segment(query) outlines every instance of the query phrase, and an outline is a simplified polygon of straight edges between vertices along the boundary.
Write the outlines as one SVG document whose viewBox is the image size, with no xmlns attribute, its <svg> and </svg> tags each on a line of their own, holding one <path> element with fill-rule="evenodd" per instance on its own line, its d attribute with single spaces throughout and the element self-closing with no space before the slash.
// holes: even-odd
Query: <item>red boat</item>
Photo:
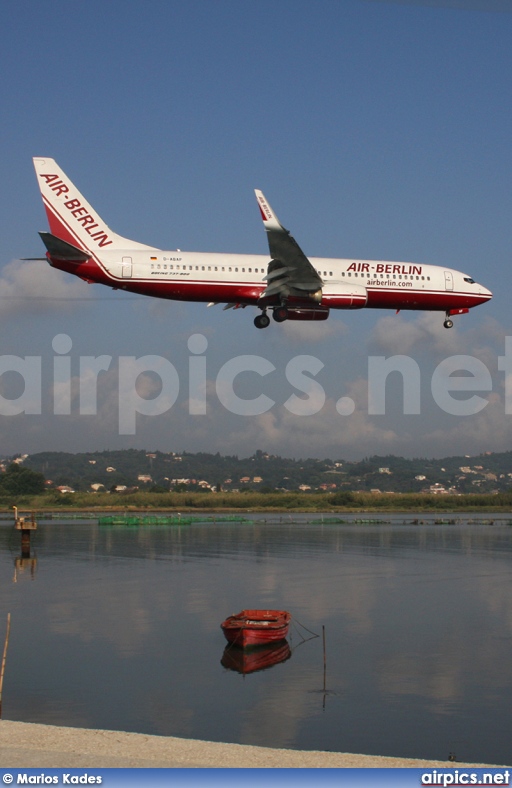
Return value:
<svg viewBox="0 0 512 788">
<path fill-rule="evenodd" d="M 228 642 L 244 647 L 269 643 L 277 642 L 286 638 L 288 632 L 291 616 L 287 611 L 271 610 L 242 610 L 239 614 L 230 616 L 222 623 L 221 627 Z"/>
</svg>

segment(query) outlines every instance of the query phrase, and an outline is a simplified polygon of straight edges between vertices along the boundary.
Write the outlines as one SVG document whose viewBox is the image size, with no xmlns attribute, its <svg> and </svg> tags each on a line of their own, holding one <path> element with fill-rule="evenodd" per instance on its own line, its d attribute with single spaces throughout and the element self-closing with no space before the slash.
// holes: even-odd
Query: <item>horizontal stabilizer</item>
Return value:
<svg viewBox="0 0 512 788">
<path fill-rule="evenodd" d="M 91 254 L 80 249 L 52 234 L 47 232 L 40 232 L 39 234 L 51 257 L 71 262 L 80 263 L 90 259 Z"/>
</svg>

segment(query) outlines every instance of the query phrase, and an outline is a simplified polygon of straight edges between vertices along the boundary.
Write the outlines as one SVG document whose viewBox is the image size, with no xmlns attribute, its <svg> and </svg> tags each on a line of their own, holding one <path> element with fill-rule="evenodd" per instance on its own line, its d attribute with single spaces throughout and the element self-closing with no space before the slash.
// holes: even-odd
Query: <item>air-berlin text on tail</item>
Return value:
<svg viewBox="0 0 512 788">
<path fill-rule="evenodd" d="M 105 231 L 101 229 L 97 229 L 99 226 L 95 219 L 81 203 L 78 199 L 74 198 L 65 200 L 63 205 L 69 210 L 71 214 L 83 227 L 93 240 L 97 241 L 99 247 L 109 246 L 112 242 Z M 55 174 L 47 174 L 43 173 L 39 176 L 44 179 L 46 183 L 55 194 L 58 197 L 65 195 L 69 197 L 69 187 Z"/>
</svg>

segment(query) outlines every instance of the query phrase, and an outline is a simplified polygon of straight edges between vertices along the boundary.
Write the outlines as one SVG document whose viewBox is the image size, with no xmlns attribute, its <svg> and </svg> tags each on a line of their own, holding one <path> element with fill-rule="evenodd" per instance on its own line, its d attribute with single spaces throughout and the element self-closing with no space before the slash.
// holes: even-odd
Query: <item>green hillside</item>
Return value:
<svg viewBox="0 0 512 788">
<path fill-rule="evenodd" d="M 137 488 L 141 491 L 236 491 L 253 490 L 268 494 L 273 490 L 313 492 L 371 491 L 404 493 L 409 492 L 491 493 L 507 491 L 512 488 L 512 452 L 490 453 L 471 457 L 463 456 L 440 459 L 409 459 L 393 456 L 372 456 L 357 462 L 349 462 L 342 459 L 290 459 L 272 455 L 260 450 L 245 458 L 204 453 L 171 453 L 130 449 L 89 453 L 43 452 L 17 459 L 20 466 L 42 473 L 47 481 L 47 489 L 67 486 L 76 491 L 91 491 L 91 485 L 102 485 L 105 490 L 120 491 Z M 13 458 L 7 458 L 3 465 L 4 471 Z"/>
</svg>

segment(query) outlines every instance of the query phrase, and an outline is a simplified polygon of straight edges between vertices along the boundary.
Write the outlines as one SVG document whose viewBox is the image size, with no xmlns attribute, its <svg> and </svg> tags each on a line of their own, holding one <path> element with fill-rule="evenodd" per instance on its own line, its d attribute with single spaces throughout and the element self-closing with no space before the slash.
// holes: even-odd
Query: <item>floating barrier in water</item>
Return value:
<svg viewBox="0 0 512 788">
<path fill-rule="evenodd" d="M 377 519 L 359 518 L 351 519 L 329 518 L 323 518 L 310 521 L 308 521 L 312 524 L 350 524 L 348 525 L 357 524 L 390 524 L 392 521 L 389 519 Z"/>
<path fill-rule="evenodd" d="M 189 525 L 195 523 L 220 523 L 231 522 L 252 524 L 252 521 L 240 516 L 195 516 L 165 515 L 161 516 L 155 515 L 107 515 L 98 517 L 98 525 L 118 525 L 129 526 L 152 525 Z"/>
<path fill-rule="evenodd" d="M 54 511 L 52 512 L 42 513 L 42 517 L 45 519 L 58 520 L 67 519 L 76 520 L 98 520 L 98 513 L 93 511 L 80 511 L 76 512 L 62 511 Z"/>
</svg>

